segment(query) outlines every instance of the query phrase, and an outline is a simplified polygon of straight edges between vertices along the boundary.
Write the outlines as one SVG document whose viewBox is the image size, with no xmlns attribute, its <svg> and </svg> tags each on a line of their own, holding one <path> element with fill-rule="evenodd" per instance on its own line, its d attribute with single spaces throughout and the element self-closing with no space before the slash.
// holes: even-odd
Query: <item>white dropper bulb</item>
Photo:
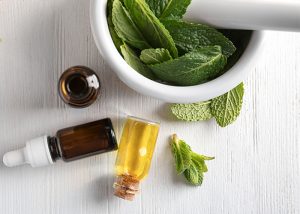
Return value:
<svg viewBox="0 0 300 214">
<path fill-rule="evenodd" d="M 24 152 L 25 152 L 24 148 L 22 149 L 13 151 L 6 153 L 3 157 L 3 163 L 8 167 L 12 167 L 25 164 L 26 162 L 26 160 Z"/>
<path fill-rule="evenodd" d="M 26 147 L 23 148 L 18 150 L 7 152 L 3 157 L 3 163 L 8 167 L 12 167 L 21 165 L 25 164 L 29 164 L 33 167 L 37 167 L 44 166 L 51 164 L 53 164 L 53 161 L 49 150 L 48 141 L 48 136 L 41 136 L 43 137 L 36 138 L 26 142 Z"/>
</svg>

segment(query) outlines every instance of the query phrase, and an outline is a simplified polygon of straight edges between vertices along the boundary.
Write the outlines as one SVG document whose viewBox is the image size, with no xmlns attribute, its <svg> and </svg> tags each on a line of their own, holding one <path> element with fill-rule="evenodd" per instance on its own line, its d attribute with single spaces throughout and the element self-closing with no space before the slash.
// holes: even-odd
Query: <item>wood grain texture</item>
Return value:
<svg viewBox="0 0 300 214">
<path fill-rule="evenodd" d="M 115 153 L 106 154 L 66 164 L 61 162 L 52 166 L 36 169 L 26 166 L 9 169 L 0 164 L 0 214 L 39 214 L 144 213 L 217 213 L 243 213 L 248 214 L 300 213 L 300 147 L 299 143 L 300 123 L 300 34 L 292 33 L 267 32 L 264 48 L 252 72 L 245 81 L 246 92 L 241 116 L 234 124 L 226 128 L 219 128 L 214 121 L 194 123 L 177 122 L 170 114 L 167 104 L 155 99 L 143 96 L 131 90 L 121 82 L 102 59 L 97 50 L 92 37 L 89 22 L 89 0 L 0 0 L 0 7 L 0 88 L 0 157 L 7 151 L 21 147 L 26 140 L 44 134 L 54 134 L 57 129 L 109 116 L 112 118 L 119 135 L 121 130 L 121 118 L 124 113 L 130 114 L 162 122 L 162 126 L 149 177 L 143 182 L 141 193 L 134 202 L 125 202 L 112 196 L 113 170 Z M 78 110 L 65 106 L 58 97 L 56 88 L 59 76 L 67 68 L 77 64 L 89 66 L 97 72 L 103 83 L 102 91 L 97 103 L 86 109 Z M 197 188 L 188 186 L 181 177 L 176 176 L 170 151 L 168 145 L 168 136 L 175 132 L 187 141 L 195 151 L 217 157 L 214 161 L 209 162 L 209 171 L 206 175 L 202 187 Z"/>
</svg>

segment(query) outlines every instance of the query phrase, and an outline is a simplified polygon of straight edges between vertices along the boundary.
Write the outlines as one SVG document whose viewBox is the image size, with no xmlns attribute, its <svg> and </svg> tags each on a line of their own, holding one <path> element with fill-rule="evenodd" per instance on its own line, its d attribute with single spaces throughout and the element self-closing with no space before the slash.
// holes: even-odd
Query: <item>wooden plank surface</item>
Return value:
<svg viewBox="0 0 300 214">
<path fill-rule="evenodd" d="M 267 32 L 263 49 L 253 71 L 245 80 L 246 92 L 242 112 L 237 122 L 226 128 L 219 128 L 214 121 L 199 123 L 178 122 L 170 114 L 167 103 L 151 98 L 143 96 L 131 90 L 119 80 L 99 54 L 92 38 L 89 22 L 89 0 L 0 0 L 0 7 L 0 88 L 0 157 L 7 151 L 21 147 L 26 140 L 45 134 L 53 134 L 61 128 L 109 116 L 113 119 L 118 136 L 121 130 L 121 118 L 124 113 L 159 121 L 162 125 L 149 177 L 142 183 L 142 191 L 134 202 L 125 202 L 112 196 L 113 170 L 115 153 L 106 154 L 66 164 L 60 161 L 52 166 L 36 169 L 27 166 L 15 168 L 7 168 L 0 164 L 0 214 L 39 214 L 142 213 L 251 213 L 255 214 L 292 213 L 300 213 L 300 147 L 299 143 L 300 123 L 300 33 Z M 95 70 L 100 77 L 103 85 L 101 95 L 95 104 L 87 109 L 77 110 L 65 106 L 57 96 L 57 82 L 60 75 L 66 68 L 78 64 L 88 66 Z M 168 136 L 175 132 L 187 141 L 195 151 L 217 157 L 214 161 L 209 162 L 209 172 L 205 175 L 203 186 L 197 188 L 186 185 L 181 177 L 176 176 L 173 166 L 173 161 L 168 144 Z"/>
</svg>

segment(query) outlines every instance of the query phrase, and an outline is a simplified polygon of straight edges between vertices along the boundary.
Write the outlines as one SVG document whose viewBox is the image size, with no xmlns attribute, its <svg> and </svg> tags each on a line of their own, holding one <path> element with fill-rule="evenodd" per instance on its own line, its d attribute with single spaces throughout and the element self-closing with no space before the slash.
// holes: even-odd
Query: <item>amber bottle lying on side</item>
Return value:
<svg viewBox="0 0 300 214">
<path fill-rule="evenodd" d="M 111 120 L 107 118 L 81 125 L 71 127 L 64 129 L 58 131 L 55 137 L 51 137 L 47 135 L 27 141 L 24 148 L 6 153 L 3 158 L 3 161 L 6 166 L 11 167 L 28 163 L 33 167 L 38 167 L 53 164 L 56 160 L 61 159 L 66 162 L 106 152 L 112 151 L 117 149 L 117 143 Z"/>
</svg>

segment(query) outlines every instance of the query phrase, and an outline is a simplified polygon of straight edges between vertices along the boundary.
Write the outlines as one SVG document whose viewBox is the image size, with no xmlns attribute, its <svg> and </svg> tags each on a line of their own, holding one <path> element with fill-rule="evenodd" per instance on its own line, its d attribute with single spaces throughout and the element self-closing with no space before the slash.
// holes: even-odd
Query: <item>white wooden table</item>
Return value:
<svg viewBox="0 0 300 214">
<path fill-rule="evenodd" d="M 112 196 L 113 172 L 115 153 L 101 155 L 66 164 L 61 162 L 49 167 L 32 169 L 28 166 L 9 169 L 0 164 L 0 214 L 71 214 L 110 213 L 258 213 L 266 214 L 281 213 L 300 213 L 300 151 L 299 137 L 300 127 L 300 34 L 290 33 L 268 32 L 260 59 L 255 63 L 255 68 L 245 81 L 246 91 L 242 113 L 237 122 L 226 128 L 219 128 L 214 121 L 195 123 L 178 122 L 169 113 L 168 104 L 158 100 L 140 95 L 123 84 L 105 63 L 99 54 L 93 40 L 89 23 L 89 0 L 0 0 L 0 36 L 3 40 L 0 44 L 0 157 L 7 151 L 21 147 L 26 140 L 46 133 L 52 135 L 61 128 L 106 117 L 112 117 L 118 135 L 121 130 L 121 123 L 118 117 L 126 113 L 162 122 L 161 130 L 149 176 L 142 184 L 142 191 L 134 202 L 127 202 Z M 98 72 L 103 84 L 101 96 L 95 104 L 88 109 L 77 110 L 65 106 L 59 98 L 57 92 L 57 82 L 60 75 L 67 67 L 80 64 L 88 66 Z M 217 157 L 214 161 L 209 162 L 209 170 L 201 187 L 192 187 L 185 184 L 183 179 L 175 174 L 167 137 L 175 132 L 187 141 L 195 151 Z"/>
</svg>

